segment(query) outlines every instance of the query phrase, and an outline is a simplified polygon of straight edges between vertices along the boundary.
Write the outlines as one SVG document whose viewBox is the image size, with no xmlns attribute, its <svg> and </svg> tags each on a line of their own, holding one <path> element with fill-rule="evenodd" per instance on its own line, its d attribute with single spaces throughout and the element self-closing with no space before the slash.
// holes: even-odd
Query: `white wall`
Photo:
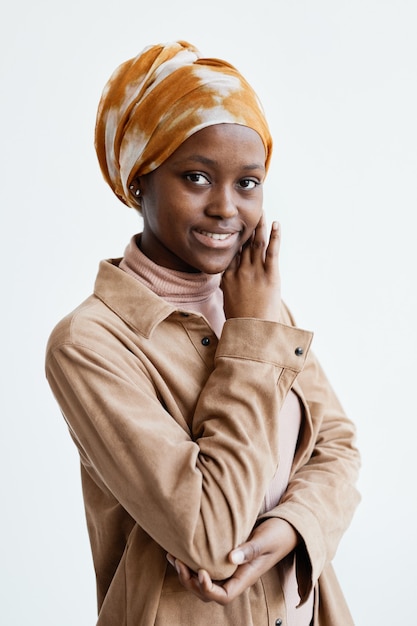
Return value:
<svg viewBox="0 0 417 626">
<path fill-rule="evenodd" d="M 284 296 L 301 325 L 315 331 L 314 347 L 350 416 L 356 421 L 363 464 L 360 487 L 364 499 L 336 557 L 336 567 L 358 626 L 415 623 L 416 500 L 414 450 L 416 411 L 413 401 L 416 343 L 415 233 L 417 142 L 416 34 L 417 9 L 414 0 L 256 0 L 211 0 L 205 3 L 167 0 L 150 2 L 83 0 L 61 3 L 56 0 L 17 0 L 3 8 L 0 27 L 1 109 L 1 235 L 3 256 L 1 438 L 2 515 L 1 520 L 1 621 L 8 626 L 90 626 L 95 623 L 94 579 L 83 514 L 76 453 L 43 375 L 44 347 L 52 325 L 90 293 L 100 258 L 120 255 L 131 234 L 141 229 L 136 213 L 120 205 L 101 178 L 93 147 L 93 130 L 96 108 L 102 87 L 114 68 L 149 44 L 183 38 L 197 45 L 206 56 L 220 56 L 236 64 L 252 83 L 263 100 L 275 139 L 275 152 L 266 191 L 266 214 L 281 221 L 283 233 L 282 267 Z"/>
</svg>

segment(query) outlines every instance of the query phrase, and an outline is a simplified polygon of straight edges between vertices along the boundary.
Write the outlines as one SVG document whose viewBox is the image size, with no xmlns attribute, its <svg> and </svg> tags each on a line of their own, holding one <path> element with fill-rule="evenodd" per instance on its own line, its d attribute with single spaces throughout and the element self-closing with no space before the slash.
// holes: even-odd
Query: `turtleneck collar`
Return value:
<svg viewBox="0 0 417 626">
<path fill-rule="evenodd" d="M 224 322 L 223 295 L 220 286 L 221 274 L 212 275 L 201 273 L 193 273 L 181 272 L 163 267 L 155 263 L 145 255 L 139 248 L 140 240 L 140 233 L 132 237 L 125 251 L 124 256 L 118 267 L 138 280 L 156 294 L 173 305 L 203 314 L 219 337 Z"/>
<path fill-rule="evenodd" d="M 219 286 L 221 275 L 217 274 L 213 275 L 201 273 L 190 273 L 173 270 L 160 266 L 143 254 L 139 247 L 140 234 L 132 237 L 125 251 L 124 256 L 119 267 L 139 280 L 155 293 L 161 297 L 173 303 L 181 303 L 200 302 L 208 299 Z"/>
</svg>

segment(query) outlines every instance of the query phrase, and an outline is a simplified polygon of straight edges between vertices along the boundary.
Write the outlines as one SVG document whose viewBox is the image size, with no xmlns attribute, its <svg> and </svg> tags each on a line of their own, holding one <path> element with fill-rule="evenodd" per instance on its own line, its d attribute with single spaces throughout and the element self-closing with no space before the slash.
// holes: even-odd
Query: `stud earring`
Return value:
<svg viewBox="0 0 417 626">
<path fill-rule="evenodd" d="M 139 197 L 141 194 L 141 190 L 139 188 L 135 189 L 135 185 L 134 184 L 130 184 L 129 186 L 129 190 L 137 197 Z"/>
</svg>

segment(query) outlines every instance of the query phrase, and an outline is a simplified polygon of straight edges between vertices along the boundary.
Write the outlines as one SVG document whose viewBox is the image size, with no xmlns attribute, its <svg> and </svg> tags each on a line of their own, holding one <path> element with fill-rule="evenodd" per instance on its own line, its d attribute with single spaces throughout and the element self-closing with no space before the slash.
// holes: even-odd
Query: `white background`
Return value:
<svg viewBox="0 0 417 626">
<path fill-rule="evenodd" d="M 415 0 L 209 0 L 205 3 L 176 0 L 151 1 L 110 0 L 17 0 L 2 7 L 0 23 L 1 113 L 1 221 L 2 261 L 1 491 L 0 620 L 6 626 L 92 626 L 95 622 L 95 585 L 84 518 L 76 452 L 43 375 L 44 347 L 53 325 L 90 293 L 100 258 L 121 255 L 130 236 L 141 229 L 137 215 L 119 203 L 101 177 L 93 148 L 95 112 L 102 88 L 115 67 L 149 44 L 184 39 L 196 44 L 204 55 L 222 57 L 235 64 L 255 87 L 264 104 L 275 141 L 274 157 L 266 186 L 266 209 L 269 220 L 279 219 L 283 230 L 282 271 L 284 297 L 301 326 L 315 331 L 314 348 L 348 412 L 356 423 L 363 462 L 360 484 L 363 499 L 353 523 L 341 543 L 335 564 L 357 626 L 415 625 L 416 555 L 415 387 L 416 365 L 416 202 L 417 129 L 416 44 L 417 10 Z"/>
</svg>

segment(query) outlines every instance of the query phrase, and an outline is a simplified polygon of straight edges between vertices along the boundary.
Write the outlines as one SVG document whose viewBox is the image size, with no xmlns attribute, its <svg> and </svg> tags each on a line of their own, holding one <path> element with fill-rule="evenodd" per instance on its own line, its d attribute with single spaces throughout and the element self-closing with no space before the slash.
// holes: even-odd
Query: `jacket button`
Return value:
<svg viewBox="0 0 417 626">
<path fill-rule="evenodd" d="M 210 338 L 208 337 L 203 337 L 203 340 L 202 338 L 201 342 L 203 346 L 208 346 L 210 343 Z"/>
<path fill-rule="evenodd" d="M 282 622 L 283 623 L 281 618 L 277 618 L 275 621 L 275 626 L 282 626 Z"/>
<path fill-rule="evenodd" d="M 298 347 L 295 349 L 295 353 L 298 357 L 299 356 L 303 355 L 304 351 L 302 347 Z"/>
</svg>

